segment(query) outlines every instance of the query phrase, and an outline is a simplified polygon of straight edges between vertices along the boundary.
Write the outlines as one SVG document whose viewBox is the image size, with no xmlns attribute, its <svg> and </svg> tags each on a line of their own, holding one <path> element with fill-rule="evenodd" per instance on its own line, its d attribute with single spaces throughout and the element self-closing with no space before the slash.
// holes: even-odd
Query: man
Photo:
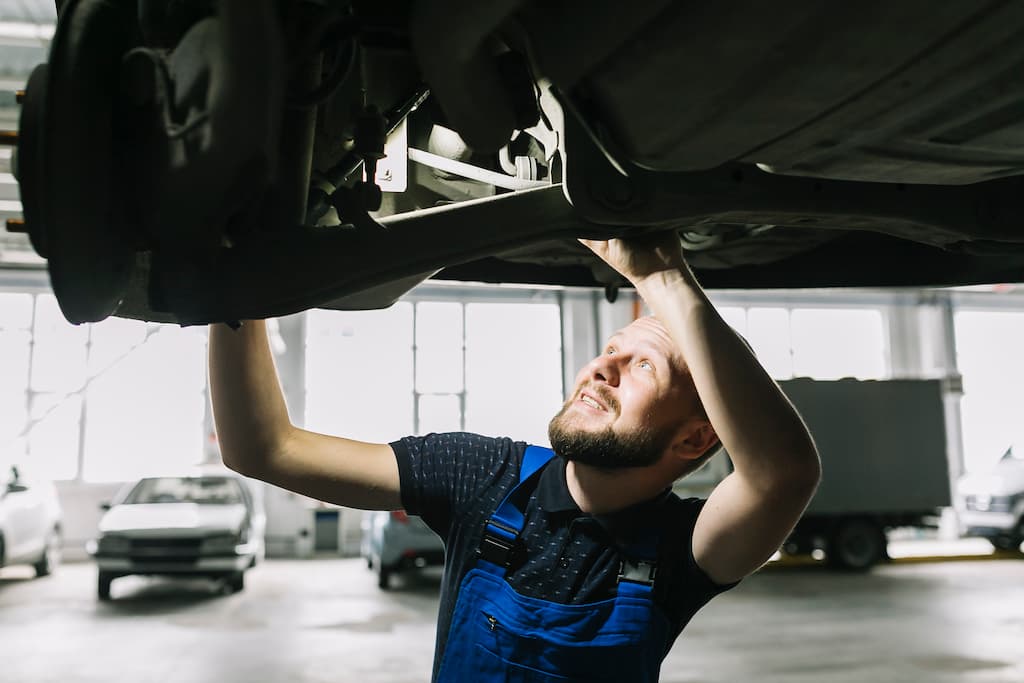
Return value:
<svg viewBox="0 0 1024 683">
<path fill-rule="evenodd" d="M 737 334 L 721 319 L 689 270 L 674 232 L 642 241 L 582 241 L 633 284 L 653 313 L 615 333 L 602 353 L 579 372 L 572 395 L 548 427 L 555 458 L 548 451 L 509 441 L 459 433 L 411 437 L 389 445 L 358 442 L 297 429 L 289 420 L 262 323 L 248 323 L 235 332 L 222 325 L 211 328 L 210 361 L 214 410 L 225 464 L 242 473 L 326 501 L 363 509 L 406 509 L 421 516 L 445 540 L 447 549 L 434 669 L 434 680 L 655 681 L 664 655 L 692 615 L 709 600 L 761 566 L 784 541 L 814 493 L 820 477 L 820 463 L 813 442 L 798 414 Z M 728 450 L 735 468 L 705 500 L 680 500 L 668 491 L 675 480 L 699 467 L 720 444 Z M 530 358 L 511 358 L 509 372 L 522 372 Z"/>
</svg>

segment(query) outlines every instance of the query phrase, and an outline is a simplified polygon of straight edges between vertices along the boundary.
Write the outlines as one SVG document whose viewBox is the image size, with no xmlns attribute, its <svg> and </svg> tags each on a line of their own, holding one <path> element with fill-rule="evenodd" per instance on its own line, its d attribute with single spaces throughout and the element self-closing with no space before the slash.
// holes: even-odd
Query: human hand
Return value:
<svg viewBox="0 0 1024 683">
<path fill-rule="evenodd" d="M 594 240 L 580 239 L 579 241 L 634 285 L 648 277 L 660 273 L 685 271 L 687 267 L 678 235 L 674 230 L 626 239 Z"/>
</svg>

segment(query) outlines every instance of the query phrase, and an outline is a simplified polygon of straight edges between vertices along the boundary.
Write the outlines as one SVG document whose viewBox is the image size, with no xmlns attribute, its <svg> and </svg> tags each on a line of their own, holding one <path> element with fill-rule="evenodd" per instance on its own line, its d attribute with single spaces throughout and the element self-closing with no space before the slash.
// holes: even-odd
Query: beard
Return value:
<svg viewBox="0 0 1024 683">
<path fill-rule="evenodd" d="M 556 454 L 568 460 L 602 469 L 617 469 L 649 466 L 658 461 L 671 441 L 672 434 L 670 430 L 641 429 L 627 435 L 617 433 L 609 426 L 597 432 L 588 431 L 571 425 L 571 417 L 566 414 L 571 404 L 567 403 L 549 423 L 548 432 L 550 443 Z"/>
</svg>

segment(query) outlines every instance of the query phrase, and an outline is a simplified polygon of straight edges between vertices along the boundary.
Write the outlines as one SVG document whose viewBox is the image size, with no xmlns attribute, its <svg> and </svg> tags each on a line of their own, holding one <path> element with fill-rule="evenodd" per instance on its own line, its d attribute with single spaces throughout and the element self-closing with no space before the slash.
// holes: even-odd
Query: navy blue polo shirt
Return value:
<svg viewBox="0 0 1024 683">
<path fill-rule="evenodd" d="M 695 562 L 692 552 L 692 531 L 704 499 L 682 499 L 667 490 L 654 499 L 608 515 L 594 516 L 582 512 L 570 495 L 566 481 L 565 461 L 556 457 L 546 465 L 527 504 L 521 542 L 524 550 L 516 555 L 506 577 L 512 587 L 523 595 L 565 604 L 593 602 L 614 596 L 623 549 L 638 530 L 658 529 L 661 539 L 654 599 L 671 624 L 672 641 L 703 605 L 716 595 L 732 587 L 715 584 Z M 392 444 L 400 473 L 402 505 L 408 513 L 418 515 L 446 543 L 445 572 L 441 587 L 434 675 L 441 661 L 460 582 L 474 564 L 486 520 L 517 482 L 526 443 L 465 433 L 446 433 L 404 438 Z"/>
</svg>

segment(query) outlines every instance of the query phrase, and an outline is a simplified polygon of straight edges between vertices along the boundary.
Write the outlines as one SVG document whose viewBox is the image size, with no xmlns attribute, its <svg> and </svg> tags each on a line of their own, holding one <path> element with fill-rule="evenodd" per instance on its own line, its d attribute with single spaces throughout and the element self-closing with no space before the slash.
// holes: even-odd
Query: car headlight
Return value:
<svg viewBox="0 0 1024 683">
<path fill-rule="evenodd" d="M 128 554 L 131 548 L 131 543 L 129 539 L 123 536 L 113 535 L 101 535 L 98 540 L 97 545 L 97 554 L 102 555 L 123 555 Z"/>
<path fill-rule="evenodd" d="M 202 552 L 212 554 L 228 554 L 236 552 L 236 546 L 245 543 L 243 539 L 244 533 L 228 533 L 209 536 L 202 541 Z"/>
</svg>

